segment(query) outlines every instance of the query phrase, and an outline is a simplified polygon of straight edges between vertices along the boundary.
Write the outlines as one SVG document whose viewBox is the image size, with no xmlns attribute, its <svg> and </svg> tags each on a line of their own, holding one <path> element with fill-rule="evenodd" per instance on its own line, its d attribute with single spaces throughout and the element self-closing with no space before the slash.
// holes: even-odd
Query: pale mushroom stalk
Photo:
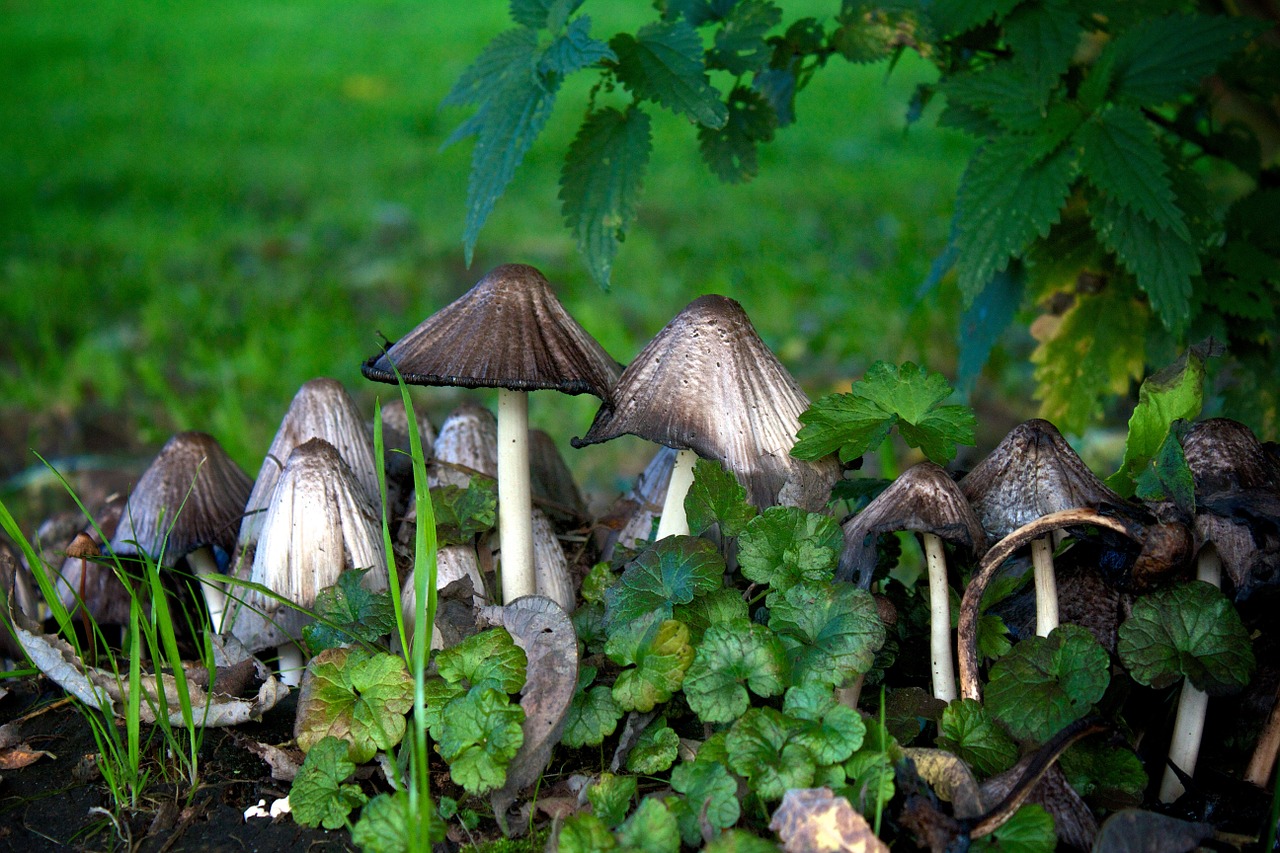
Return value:
<svg viewBox="0 0 1280 853">
<path fill-rule="evenodd" d="M 954 666 L 952 660 L 952 634 L 945 554 L 942 538 L 932 533 L 923 533 L 929 585 L 931 637 L 931 663 L 933 694 L 936 698 L 948 703 L 957 698 L 957 692 Z"/>
<path fill-rule="evenodd" d="M 1280 690 L 1278 692 L 1270 714 L 1253 752 L 1244 776 L 1246 781 L 1263 788 L 1267 786 L 1276 763 L 1277 753 L 1280 749 Z"/>
<path fill-rule="evenodd" d="M 1046 637 L 1059 623 L 1059 615 L 1057 587 L 1052 553 L 1053 547 L 1049 537 L 1041 537 L 1031 542 L 1031 548 L 1036 606 L 1036 635 Z"/>
<path fill-rule="evenodd" d="M 277 668 L 280 682 L 289 687 L 299 687 L 305 668 L 305 661 L 300 647 L 295 642 L 286 642 L 277 647 Z"/>
<path fill-rule="evenodd" d="M 535 592 L 531 511 L 532 505 L 529 472 L 528 413 L 528 395 L 524 392 L 498 388 L 498 466 L 499 532 L 503 601 L 508 602 Z"/>
<path fill-rule="evenodd" d="M 684 500 L 693 481 L 695 465 L 698 457 L 695 451 L 681 448 L 677 453 L 655 538 L 659 540 L 671 535 L 688 535 L 689 528 L 684 505 Z"/>
<path fill-rule="evenodd" d="M 221 632 L 227 597 L 222 580 L 223 574 L 219 571 L 216 560 L 210 548 L 206 546 L 198 549 L 186 555 L 187 563 L 197 577 L 207 607 L 210 624 L 215 632 Z"/>
</svg>

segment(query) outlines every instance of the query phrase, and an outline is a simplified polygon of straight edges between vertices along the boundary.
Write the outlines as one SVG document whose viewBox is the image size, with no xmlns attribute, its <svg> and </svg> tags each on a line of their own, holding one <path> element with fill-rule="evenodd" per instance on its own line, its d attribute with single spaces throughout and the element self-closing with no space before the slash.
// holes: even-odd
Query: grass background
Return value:
<svg viewBox="0 0 1280 853">
<path fill-rule="evenodd" d="M 510 25 L 502 0 L 462 4 L 400 0 L 234 0 L 214 5 L 111 0 L 96 4 L 5 1 L 0 42 L 0 223 L 0 407 L 7 473 L 34 462 L 28 451 L 66 452 L 88 439 L 86 423 L 130 447 L 153 449 L 178 428 L 211 431 L 252 474 L 297 386 L 318 375 L 337 377 L 370 410 L 376 387 L 359 377 L 359 363 L 377 349 L 379 331 L 395 340 L 502 261 L 532 262 L 547 274 L 574 316 L 624 363 L 676 312 L 699 294 L 715 291 L 738 299 L 811 396 L 842 389 L 876 359 L 914 359 L 954 377 L 956 297 L 949 288 L 920 294 L 930 263 L 944 248 L 957 181 L 972 144 L 923 120 L 906 130 L 906 104 L 915 85 L 934 76 L 928 64 L 907 54 L 895 69 L 833 61 L 799 97 L 797 122 L 761 151 L 760 178 L 744 186 L 721 186 L 698 159 L 692 126 L 655 109 L 655 147 L 638 221 L 617 259 L 611 292 L 592 285 L 561 220 L 557 196 L 560 161 L 582 118 L 590 74 L 568 81 L 553 118 L 483 232 L 470 270 L 462 262 L 461 237 L 470 142 L 440 147 L 468 112 L 437 108 L 446 91 L 489 39 Z M 624 464 L 598 450 L 568 451 L 568 438 L 586 431 L 596 402 L 536 394 L 531 419 L 553 433 L 589 482 L 616 488 L 646 461 L 642 443 L 623 444 Z M 652 19 L 649 4 L 587 4 L 599 38 Z M 418 395 L 438 423 L 457 395 L 431 390 Z M 790 3 L 785 17 L 832 13 L 835 3 Z M 1006 388 L 989 393 L 1027 416 L 1031 405 Z"/>
</svg>

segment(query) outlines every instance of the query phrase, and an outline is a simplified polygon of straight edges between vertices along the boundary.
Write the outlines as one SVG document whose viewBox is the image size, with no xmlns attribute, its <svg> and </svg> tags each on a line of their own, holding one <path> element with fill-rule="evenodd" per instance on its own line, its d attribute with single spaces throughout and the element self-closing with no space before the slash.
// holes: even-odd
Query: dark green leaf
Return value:
<svg viewBox="0 0 1280 853">
<path fill-rule="evenodd" d="M 568 17 L 582 5 L 582 0 L 510 0 L 509 11 L 511 18 L 517 23 L 535 29 L 547 28 L 554 32 L 560 28 Z"/>
<path fill-rule="evenodd" d="M 828 765 L 843 762 L 861 747 L 866 731 L 860 713 L 854 708 L 838 703 L 831 689 L 823 685 L 811 683 L 805 686 L 790 687 L 784 696 L 783 713 L 802 724 L 795 740 L 808 749 L 819 765 Z"/>
<path fill-rule="evenodd" d="M 722 69 L 734 75 L 738 75 L 761 70 L 768 62 L 772 48 L 763 40 L 768 31 L 780 22 L 783 12 L 769 0 L 740 0 L 733 7 L 716 33 L 713 48 L 708 52 L 707 63 L 709 67 Z"/>
<path fill-rule="evenodd" d="M 722 127 L 727 120 L 727 111 L 717 92 L 710 84 L 704 68 L 701 42 L 695 30 L 685 21 L 676 20 L 650 24 L 642 28 L 634 35 L 620 32 L 609 44 L 618 58 L 616 73 L 619 80 L 639 99 L 655 101 L 673 112 L 683 114 L 699 124 L 711 127 Z"/>
<path fill-rule="evenodd" d="M 418 831 L 421 837 L 429 836 L 430 841 L 437 843 L 445 840 L 447 828 L 438 812 L 434 810 L 429 814 L 430 829 L 421 826 L 421 816 L 411 813 L 408 792 L 402 790 L 391 794 L 379 794 L 369 801 L 362 809 L 359 821 L 352 828 L 352 842 L 361 848 L 362 853 L 415 853 L 409 849 L 410 826 L 412 821 L 418 823 Z"/>
<path fill-rule="evenodd" d="M 580 669 L 578 686 L 566 714 L 561 742 L 574 749 L 586 745 L 595 746 L 600 744 L 604 738 L 613 733 L 623 713 L 614 700 L 610 688 L 603 685 L 590 686 L 595 677 L 596 668 L 585 664 Z"/>
<path fill-rule="evenodd" d="M 716 723 L 729 722 L 744 714 L 750 702 L 746 687 L 759 696 L 768 697 L 780 694 L 784 690 L 787 671 L 785 654 L 777 638 L 763 625 L 742 621 L 714 625 L 708 628 L 698 648 L 684 681 L 684 691 L 691 709 L 705 722 Z"/>
<path fill-rule="evenodd" d="M 357 641 L 374 642 L 394 629 L 394 613 L 388 592 L 371 592 L 360 583 L 368 569 L 353 569 L 342 572 L 334 586 L 325 588 L 317 594 L 314 607 L 319 621 L 303 626 L 303 638 L 312 653 Z"/>
<path fill-rule="evenodd" d="M 1195 511 L 1195 486 L 1193 474 L 1187 462 L 1176 430 L 1171 430 L 1148 466 L 1138 474 L 1134 495 L 1144 501 L 1171 501 L 1191 517 Z"/>
<path fill-rule="evenodd" d="M 986 692 L 986 708 L 1017 738 L 1043 744 L 1065 726 L 1085 715 L 1102 696 L 1109 682 L 1109 656 L 1087 629 L 1065 623 L 1052 631 L 1048 637 L 1033 637 L 1016 643 L 1011 651 L 992 667 L 990 683 Z"/>
<path fill-rule="evenodd" d="M 727 119 L 723 125 L 712 127 L 704 125 L 698 129 L 699 146 L 703 159 L 720 180 L 730 183 L 738 183 L 752 179 L 758 173 L 757 143 L 772 141 L 777 120 L 771 105 L 759 91 L 738 85 L 731 92 L 727 100 Z"/>
<path fill-rule="evenodd" d="M 348 744 L 339 737 L 329 736 L 318 741 L 309 751 L 290 788 L 289 799 L 294 820 L 302 826 L 336 829 L 346 825 L 347 816 L 352 809 L 365 803 L 367 798 L 358 785 L 342 783 L 355 772 L 355 764 L 348 759 Z"/>
<path fill-rule="evenodd" d="M 1025 278 L 1022 265 L 1014 264 L 1006 272 L 996 274 L 961 316 L 959 332 L 959 355 L 956 368 L 957 387 L 963 394 L 972 390 L 994 346 L 1009 326 L 1022 303 L 1025 290 Z"/>
<path fill-rule="evenodd" d="M 798 507 L 769 507 L 747 525 L 739 538 L 739 566 L 743 576 L 754 582 L 768 584 L 775 590 L 783 590 L 801 581 L 822 582 L 832 580 L 837 561 L 844 547 L 843 534 L 838 524 L 829 516 L 806 512 Z"/>
<path fill-rule="evenodd" d="M 531 29 L 523 27 L 502 32 L 487 45 L 476 60 L 467 67 L 442 102 L 442 106 L 463 106 L 475 103 L 482 104 L 490 98 L 494 91 L 525 79 L 534 68 L 538 54 L 536 33 Z"/>
<path fill-rule="evenodd" d="M 1002 18 L 1018 5 L 1021 0 L 938 0 L 929 6 L 930 17 L 940 37 L 949 36 L 965 32 L 989 21 Z"/>
<path fill-rule="evenodd" d="M 1198 15 L 1174 16 L 1146 19 L 1118 34 L 1111 48 L 1114 55 L 1116 97 L 1138 104 L 1160 104 L 1192 89 L 1232 54 L 1241 49 L 1261 28 L 1259 22 L 1248 18 Z"/>
<path fill-rule="evenodd" d="M 757 796 L 766 801 L 780 800 L 787 789 L 809 787 L 817 765 L 811 753 L 795 739 L 801 730 L 800 724 L 771 708 L 750 708 L 730 729 L 726 742 L 729 764 L 735 773 L 748 778 L 750 786 Z"/>
<path fill-rule="evenodd" d="M 1005 22 L 1005 37 L 1014 54 L 1014 62 L 1019 65 L 1030 84 L 1034 102 L 1042 104 L 1061 77 L 1068 69 L 1083 33 L 1075 8 L 1066 3 L 1052 1 L 1041 4 L 1024 4 L 1011 13 Z"/>
<path fill-rule="evenodd" d="M 640 853 L 679 853 L 681 840 L 676 818 L 657 797 L 649 797 L 642 801 L 637 809 L 617 830 L 618 841 L 626 849 Z"/>
<path fill-rule="evenodd" d="M 791 661 L 794 673 L 793 684 L 804 684 L 811 681 L 837 687 L 871 667 L 876 652 L 884 642 L 885 634 L 874 600 L 868 592 L 848 583 L 814 584 L 802 583 L 770 596 L 769 626 L 779 635 Z"/>
<path fill-rule="evenodd" d="M 1139 400 L 1129 421 L 1122 467 L 1106 481 L 1108 485 L 1126 498 L 1133 494 L 1136 478 L 1160 452 L 1170 433 L 1172 425 L 1178 420 L 1192 420 L 1198 416 L 1202 407 L 1205 372 L 1204 360 L 1189 350 L 1175 362 L 1144 380 L 1139 390 Z"/>
<path fill-rule="evenodd" d="M 689 603 L 697 595 L 709 592 L 720 587 L 725 564 L 715 548 L 709 541 L 687 536 L 666 538 L 644 551 L 625 569 L 620 582 L 605 592 L 607 625 L 624 624 L 659 609 L 669 616 L 672 612 L 672 605 Z"/>
<path fill-rule="evenodd" d="M 1148 778 L 1139 757 L 1129 749 L 1109 745 L 1101 738 L 1090 738 L 1074 745 L 1061 756 L 1060 765 L 1068 781 L 1077 792 L 1110 810 L 1141 805 Z"/>
<path fill-rule="evenodd" d="M 492 530 L 496 523 L 497 491 L 496 482 L 485 477 L 473 477 L 465 489 L 452 485 L 437 486 L 430 491 L 435 516 L 438 546 L 473 543 L 475 535 Z"/>
<path fill-rule="evenodd" d="M 1163 153 L 1150 124 L 1137 109 L 1130 107 L 1115 107 L 1096 114 L 1077 131 L 1075 141 L 1081 148 L 1081 170 L 1093 186 L 1122 204 L 1140 213 L 1161 229 L 1189 242 L 1190 236 L 1182 212 L 1177 206 Z"/>
<path fill-rule="evenodd" d="M 1010 63 L 1003 63 L 980 70 L 949 75 L 939 86 L 939 92 L 945 96 L 949 106 L 953 105 L 960 110 L 975 112 L 993 121 L 1004 130 L 1034 131 L 1044 118 L 1044 112 L 1037 96 L 1036 83 L 1021 66 Z"/>
<path fill-rule="evenodd" d="M 984 777 L 994 775 L 1012 767 L 1018 757 L 1018 748 L 1003 730 L 996 725 L 994 719 L 980 703 L 972 699 L 963 699 L 951 702 L 943 713 L 939 726 L 938 747 L 953 753 L 970 765 L 974 771 Z"/>
<path fill-rule="evenodd" d="M 1058 846 L 1053 817 L 1039 804 L 1029 803 L 1020 807 L 1012 817 L 989 835 L 976 839 L 969 849 L 973 851 L 1002 851 L 1006 853 L 1054 853 Z"/>
<path fill-rule="evenodd" d="M 699 642 L 708 626 L 748 619 L 748 608 L 739 591 L 732 588 L 722 588 L 697 597 L 688 605 L 680 605 L 675 608 L 675 617 L 688 624 L 694 643 Z"/>
<path fill-rule="evenodd" d="M 701 760 L 693 762 L 685 762 L 673 768 L 671 775 L 671 785 L 674 790 L 684 795 L 688 809 L 684 814 L 676 813 L 686 842 L 694 847 L 702 841 L 700 825 L 704 816 L 707 824 L 717 829 L 724 829 L 737 823 L 740 816 L 737 781 L 729 772 L 723 762 Z"/>
<path fill-rule="evenodd" d="M 756 517 L 758 510 L 746 501 L 746 490 L 722 465 L 715 461 L 699 458 L 694 466 L 694 478 L 684 502 L 690 530 L 693 535 L 699 535 L 718 523 L 722 535 L 730 537 L 738 536 L 749 521 Z"/>
<path fill-rule="evenodd" d="M 578 71 L 606 60 L 613 60 L 617 58 L 607 44 L 590 36 L 590 16 L 583 15 L 573 21 L 564 32 L 555 39 L 544 51 L 539 62 L 539 71 L 544 74 L 555 74 L 562 78 Z"/>
</svg>

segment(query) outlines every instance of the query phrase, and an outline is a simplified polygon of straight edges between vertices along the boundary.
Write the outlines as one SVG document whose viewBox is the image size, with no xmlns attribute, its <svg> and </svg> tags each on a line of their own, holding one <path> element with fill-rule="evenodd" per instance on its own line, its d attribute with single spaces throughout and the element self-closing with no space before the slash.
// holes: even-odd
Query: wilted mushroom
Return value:
<svg viewBox="0 0 1280 853">
<path fill-rule="evenodd" d="M 927 460 L 910 468 L 865 508 L 843 524 L 845 547 L 837 573 L 838 580 L 858 579 L 863 587 L 869 586 L 876 559 L 876 539 L 883 533 L 906 530 L 922 534 L 926 556 L 929 585 L 933 695 L 948 703 L 957 697 L 952 652 L 949 590 L 943 540 L 951 541 L 979 558 L 986 551 L 986 537 L 981 524 L 956 484 L 943 468 Z"/>
<path fill-rule="evenodd" d="M 744 486 L 752 503 L 762 508 L 785 502 L 814 511 L 824 506 L 840 470 L 834 456 L 808 463 L 789 455 L 800 427 L 799 416 L 810 403 L 788 372 L 759 337 L 742 307 L 732 299 L 710 294 L 695 300 L 670 321 L 641 351 L 620 377 L 611 397 L 599 411 L 586 435 L 571 442 L 578 448 L 629 433 L 678 450 L 658 529 L 657 538 L 689 532 L 682 507 L 697 456 L 720 461 Z"/>
<path fill-rule="evenodd" d="M 498 388 L 499 518 L 504 601 L 534 592 L 528 437 L 528 391 L 550 389 L 573 395 L 589 393 L 606 400 L 620 369 L 597 342 L 566 312 L 539 271 L 527 265 L 511 264 L 496 267 L 463 296 L 435 314 L 381 354 L 368 359 L 361 368 L 367 379 L 396 383 L 396 370 L 410 384 Z"/>
</svg>

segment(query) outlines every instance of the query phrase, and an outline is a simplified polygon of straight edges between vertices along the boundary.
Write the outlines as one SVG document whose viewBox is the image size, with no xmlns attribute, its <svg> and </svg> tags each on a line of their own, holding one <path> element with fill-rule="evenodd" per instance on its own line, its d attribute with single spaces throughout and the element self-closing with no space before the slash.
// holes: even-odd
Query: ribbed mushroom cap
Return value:
<svg viewBox="0 0 1280 853">
<path fill-rule="evenodd" d="M 237 530 L 252 487 L 252 481 L 230 458 L 214 438 L 202 432 L 183 432 L 172 437 L 141 476 L 129 496 L 110 547 L 117 555 L 134 555 L 141 549 L 153 558 L 159 558 L 163 547 L 162 564 L 171 566 L 188 553 L 207 545 L 225 556 L 234 548 Z"/>
<path fill-rule="evenodd" d="M 498 475 L 497 425 L 493 413 L 482 406 L 469 403 L 458 407 L 447 416 L 436 439 L 434 450 L 435 462 L 430 471 L 431 486 L 454 485 L 465 488 L 476 472 L 494 479 Z"/>
<path fill-rule="evenodd" d="M 578 448 L 629 433 L 676 449 L 690 449 L 702 457 L 719 461 L 747 488 L 750 501 L 763 508 L 774 504 L 787 484 L 804 484 L 793 503 L 813 510 L 824 505 L 840 469 L 833 456 L 810 464 L 789 456 L 800 426 L 799 415 L 809 407 L 809 400 L 787 371 L 759 337 L 742 307 L 734 299 L 708 294 L 695 300 L 667 324 L 641 351 L 620 377 L 611 397 L 599 411 L 586 435 L 571 442 Z"/>
<path fill-rule="evenodd" d="M 563 308 L 543 275 L 532 266 L 508 263 L 490 271 L 468 292 L 423 322 L 384 352 L 363 363 L 362 372 L 369 379 L 395 384 L 394 364 L 408 384 L 469 387 L 498 387 L 522 391 L 550 389 L 573 395 L 587 393 L 606 399 L 621 368 L 603 349 Z"/>
<path fill-rule="evenodd" d="M 586 518 L 586 505 L 570 471 L 553 438 L 543 430 L 530 429 L 530 449 L 531 487 L 534 502 L 540 505 L 550 518 L 558 522 L 575 524 Z"/>
<path fill-rule="evenodd" d="M 1184 454 L 1194 476 L 1197 493 L 1204 495 L 1235 490 L 1280 488 L 1280 467 L 1249 428 L 1241 423 L 1225 418 L 1215 418 L 1196 423 L 1189 428 L 1182 441 Z"/>
<path fill-rule="evenodd" d="M 978 558 L 986 551 L 987 539 L 981 523 L 956 483 L 943 468 L 926 460 L 909 468 L 859 513 L 842 525 L 845 543 L 836 578 L 843 580 L 858 579 L 860 585 L 867 586 L 876 561 L 876 539 L 883 533 L 902 531 L 930 533 L 964 548 Z"/>
<path fill-rule="evenodd" d="M 63 549 L 66 555 L 55 583 L 62 604 L 71 612 L 78 606 L 78 599 L 82 597 L 88 615 L 99 625 L 127 625 L 130 609 L 130 594 L 110 566 L 94 559 L 101 553 L 102 540 L 98 533 L 99 528 L 106 537 L 113 536 L 118 526 L 126 499 L 120 495 L 114 495 L 93 514 L 93 523 L 87 525 Z"/>
<path fill-rule="evenodd" d="M 1042 419 L 1033 419 L 1013 428 L 995 450 L 958 483 L 992 540 L 1001 539 L 1021 526 L 1049 513 L 1073 508 L 1096 507 L 1104 503 L 1123 505 L 1123 499 L 1110 489 L 1089 469 L 1052 424 Z"/>
</svg>

